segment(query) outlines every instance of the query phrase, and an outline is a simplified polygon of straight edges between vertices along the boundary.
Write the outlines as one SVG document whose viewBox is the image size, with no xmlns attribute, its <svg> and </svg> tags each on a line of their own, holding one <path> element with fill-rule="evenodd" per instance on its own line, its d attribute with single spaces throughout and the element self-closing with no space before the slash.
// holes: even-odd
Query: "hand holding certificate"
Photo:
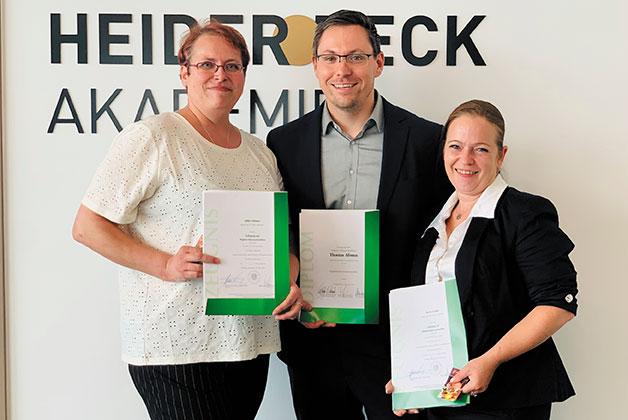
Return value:
<svg viewBox="0 0 628 420">
<path fill-rule="evenodd" d="M 323 319 L 326 323 L 341 323 L 368 324 L 379 323 L 379 214 L 377 210 L 302 210 L 300 217 L 300 283 L 305 299 L 313 305 L 312 312 L 302 312 L 300 320 L 304 322 L 315 322 Z"/>
<path fill-rule="evenodd" d="M 204 221 L 203 252 L 220 258 L 221 263 L 217 265 L 204 265 L 203 275 L 204 281 L 204 294 L 207 304 L 206 315 L 270 315 L 278 304 L 287 296 L 289 287 L 287 194 L 283 192 L 249 191 L 205 191 L 203 197 L 203 211 Z"/>
<path fill-rule="evenodd" d="M 448 386 L 443 393 L 443 386 L 447 384 L 452 368 L 462 368 L 468 360 L 465 329 L 455 280 L 393 290 L 390 294 L 392 381 L 394 385 L 393 400 L 393 410 L 467 404 L 469 400 L 468 395 L 458 393 L 454 399 L 452 395 L 456 393 L 455 386 Z"/>
</svg>

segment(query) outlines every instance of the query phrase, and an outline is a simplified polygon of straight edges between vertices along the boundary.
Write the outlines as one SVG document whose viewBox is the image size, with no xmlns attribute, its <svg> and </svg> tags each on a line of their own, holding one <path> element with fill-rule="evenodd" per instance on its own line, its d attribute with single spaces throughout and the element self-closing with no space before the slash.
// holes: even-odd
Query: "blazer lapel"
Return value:
<svg viewBox="0 0 628 420">
<path fill-rule="evenodd" d="M 309 197 L 312 201 L 309 208 L 324 209 L 325 205 L 323 189 L 321 166 L 321 133 L 322 115 L 324 103 L 311 114 L 310 122 L 308 121 L 303 130 L 303 141 L 305 145 L 303 158 L 298 160 L 298 164 L 302 166 L 300 171 L 303 175 L 301 181 L 302 185 L 306 186 L 305 191 L 310 191 Z"/>
<path fill-rule="evenodd" d="M 430 254 L 438 237 L 438 232 L 435 228 L 431 227 L 425 233 L 422 238 L 418 241 L 413 260 L 411 274 L 411 285 L 421 285 L 425 284 L 425 279 L 426 269 Z"/>
<path fill-rule="evenodd" d="M 383 101 L 384 113 L 384 135 L 382 163 L 377 204 L 377 208 L 381 210 L 386 210 L 397 182 L 399 173 L 404 156 L 409 132 L 409 128 L 404 122 L 406 116 L 397 112 L 395 107 L 388 103 L 384 98 L 380 96 Z"/>
<path fill-rule="evenodd" d="M 472 282 L 479 240 L 480 240 L 489 220 L 485 218 L 473 218 L 471 221 L 456 259 L 455 267 L 457 284 L 462 307 L 464 308 L 466 302 L 470 299 L 472 292 Z"/>
</svg>

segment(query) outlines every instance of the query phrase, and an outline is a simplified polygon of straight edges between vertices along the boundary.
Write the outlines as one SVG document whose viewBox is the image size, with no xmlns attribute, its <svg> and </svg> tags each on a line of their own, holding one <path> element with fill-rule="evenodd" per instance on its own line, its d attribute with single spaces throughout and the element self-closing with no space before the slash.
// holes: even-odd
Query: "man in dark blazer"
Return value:
<svg viewBox="0 0 628 420">
<path fill-rule="evenodd" d="M 288 366 L 295 410 L 299 420 L 363 419 L 363 407 L 370 419 L 394 419 L 390 397 L 385 394 L 384 387 L 390 376 L 388 293 L 392 289 L 409 285 L 411 263 L 415 242 L 451 192 L 451 187 L 438 161 L 440 125 L 427 121 L 391 104 L 374 90 L 374 79 L 382 73 L 384 60 L 375 26 L 369 18 L 359 12 L 341 10 L 333 14 L 317 26 L 314 39 L 314 70 L 327 101 L 312 112 L 269 133 L 267 143 L 276 156 L 289 198 L 293 238 L 299 238 L 299 214 L 302 209 L 349 208 L 378 208 L 380 212 L 380 325 L 340 325 L 327 328 L 323 321 L 308 325 L 309 329 L 295 321 L 281 323 L 282 351 L 279 356 Z"/>
</svg>

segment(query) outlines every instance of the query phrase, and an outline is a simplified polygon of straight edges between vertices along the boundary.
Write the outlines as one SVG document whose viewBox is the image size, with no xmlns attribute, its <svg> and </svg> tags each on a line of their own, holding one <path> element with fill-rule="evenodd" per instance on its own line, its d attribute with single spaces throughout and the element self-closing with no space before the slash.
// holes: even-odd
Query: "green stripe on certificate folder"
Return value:
<svg viewBox="0 0 628 420">
<path fill-rule="evenodd" d="M 445 284 L 449 326 L 451 343 L 453 351 L 453 362 L 455 368 L 462 369 L 468 362 L 467 340 L 465 327 L 457 285 L 457 281 L 453 279 L 444 282 Z M 465 401 L 468 403 L 468 394 Z M 463 399 L 462 395 L 459 400 Z"/>
<path fill-rule="evenodd" d="M 364 313 L 365 311 L 363 324 L 379 324 L 379 275 L 380 271 L 379 266 L 379 211 L 365 212 L 365 270 Z"/>
<path fill-rule="evenodd" d="M 310 312 L 301 312 L 300 319 L 301 322 L 315 322 L 319 320 L 323 320 L 330 322 L 352 324 L 365 324 L 365 311 L 362 309 L 352 309 L 330 308 L 320 308 L 316 307 Z"/>
<path fill-rule="evenodd" d="M 288 194 L 285 192 L 276 192 L 274 195 L 274 218 L 275 240 L 275 307 L 284 301 L 289 292 L 289 237 Z M 274 308 L 265 314 L 269 316 Z"/>
<path fill-rule="evenodd" d="M 250 299 L 244 298 L 226 298 L 224 299 L 208 299 L 206 313 L 208 315 L 270 315 L 277 305 L 275 299 L 264 299 L 254 298 Z"/>
<path fill-rule="evenodd" d="M 442 407 L 451 406 L 459 406 L 469 404 L 469 394 L 461 394 L 456 401 L 449 401 L 438 397 L 440 390 L 425 390 L 427 391 L 422 391 L 399 393 L 393 393 L 393 409 L 400 409 L 397 407 L 414 408 L 422 408 L 442 406 Z"/>
</svg>

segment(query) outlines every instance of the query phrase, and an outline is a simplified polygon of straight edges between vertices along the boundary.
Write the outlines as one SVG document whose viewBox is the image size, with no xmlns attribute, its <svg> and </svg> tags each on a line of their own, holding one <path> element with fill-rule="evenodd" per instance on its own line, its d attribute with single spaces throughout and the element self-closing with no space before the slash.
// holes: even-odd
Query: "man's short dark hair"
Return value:
<svg viewBox="0 0 628 420">
<path fill-rule="evenodd" d="M 381 50 L 380 38 L 377 32 L 375 25 L 369 17 L 358 11 L 346 10 L 339 10 L 330 15 L 316 26 L 313 42 L 313 56 L 319 55 L 317 51 L 323 32 L 333 26 L 338 26 L 359 25 L 365 29 L 372 47 L 375 55 L 379 54 Z"/>
</svg>

